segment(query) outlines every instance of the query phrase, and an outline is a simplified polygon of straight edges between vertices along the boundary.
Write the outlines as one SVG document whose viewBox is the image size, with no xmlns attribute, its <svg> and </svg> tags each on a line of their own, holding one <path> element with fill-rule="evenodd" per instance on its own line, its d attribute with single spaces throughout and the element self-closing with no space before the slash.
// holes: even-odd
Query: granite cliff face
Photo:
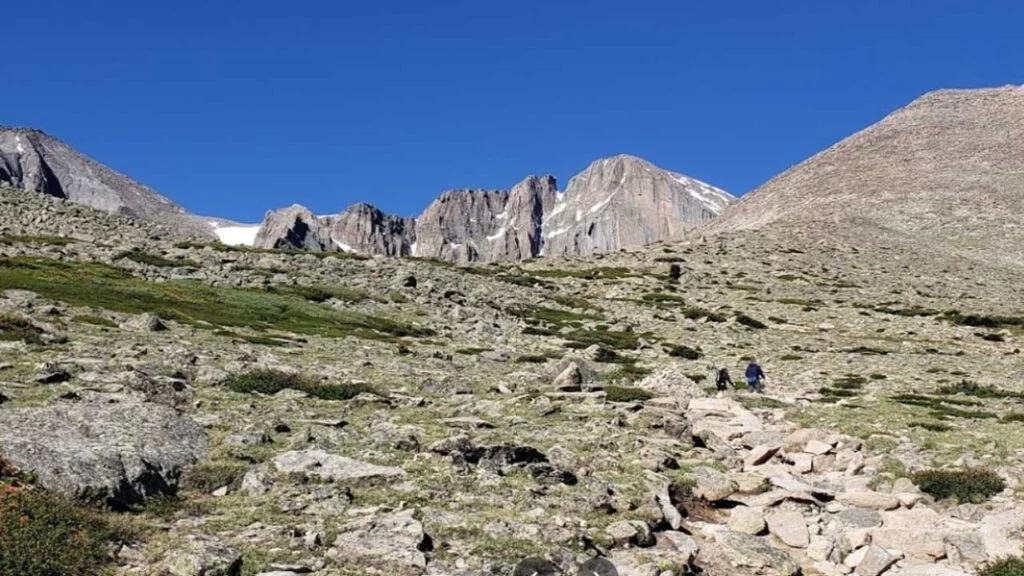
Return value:
<svg viewBox="0 0 1024 576">
<path fill-rule="evenodd" d="M 544 255 L 577 256 L 617 250 L 680 237 L 686 229 L 716 216 L 735 198 L 722 190 L 679 174 L 666 171 L 636 157 L 622 155 L 596 162 L 570 181 L 568 191 L 560 193 L 554 176 L 530 176 L 509 190 L 455 190 L 444 192 L 416 219 L 386 215 L 368 204 L 358 204 L 335 216 L 318 218 L 319 226 L 307 222 L 307 228 L 319 230 L 316 241 L 286 235 L 293 227 L 293 212 L 269 212 L 260 230 L 257 246 L 306 248 L 320 244 L 328 249 L 387 255 L 409 255 L 460 262 L 516 261 Z"/>
<path fill-rule="evenodd" d="M 886 234 L 896 243 L 917 245 L 934 250 L 955 252 L 983 260 L 1024 266 L 1024 227 L 1018 222 L 1024 211 L 1024 86 L 974 90 L 943 90 L 927 94 L 889 116 L 791 168 L 745 196 L 702 231 L 710 234 L 754 229 L 815 237 L 843 235 L 854 245 Z"/>
<path fill-rule="evenodd" d="M 214 237 L 211 221 L 187 213 L 183 208 L 151 189 L 77 152 L 61 141 L 38 130 L 0 127 L 0 185 L 61 198 L 106 212 L 121 214 L 142 220 L 160 223 L 185 234 L 209 238 Z"/>
<path fill-rule="evenodd" d="M 681 237 L 684 229 L 716 217 L 734 198 L 722 190 L 688 177 L 661 169 L 642 159 L 624 155 L 595 162 L 570 181 L 565 195 L 549 214 L 544 225 L 544 255 L 575 256 L 612 251 L 625 247 L 636 247 L 663 240 Z"/>
</svg>

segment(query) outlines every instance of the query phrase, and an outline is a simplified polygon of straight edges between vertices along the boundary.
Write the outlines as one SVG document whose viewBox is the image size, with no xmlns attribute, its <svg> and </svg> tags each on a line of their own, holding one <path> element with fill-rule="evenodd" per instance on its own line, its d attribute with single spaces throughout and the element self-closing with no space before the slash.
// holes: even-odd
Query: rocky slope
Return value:
<svg viewBox="0 0 1024 576">
<path fill-rule="evenodd" d="M 0 450 L 15 467 L 35 473 L 34 490 L 63 492 L 113 505 L 107 516 L 147 528 L 115 551 L 114 567 L 118 574 L 426 575 L 497 576 L 531 556 L 571 575 L 599 553 L 623 576 L 764 576 L 769 575 L 968 576 L 996 557 L 1022 555 L 1024 450 L 1021 357 L 1024 317 L 1017 298 L 1021 271 L 874 236 L 854 246 L 842 238 L 738 232 L 573 260 L 455 266 L 423 259 L 250 249 L 171 241 L 158 227 L 36 195 L 2 191 L 0 209 Z M 914 474 L 935 468 L 992 470 L 1003 481 L 979 504 L 935 498 Z M 715 368 L 726 366 L 737 381 L 748 358 L 758 357 L 769 377 L 766 396 L 708 390 Z M 268 369 L 299 376 L 279 391 L 259 385 L 252 375 Z M 147 504 L 126 513 L 117 505 L 141 499 Z M 0 464 L 0 489 L 11 481 Z M 292 223 L 312 216 L 296 209 Z"/>
<path fill-rule="evenodd" d="M 0 126 L 0 185 L 62 198 L 103 211 L 121 214 L 146 221 L 160 223 L 173 230 L 206 238 L 214 237 L 210 221 L 187 213 L 184 209 L 153 190 L 77 152 L 58 139 L 38 130 L 10 128 Z"/>
<path fill-rule="evenodd" d="M 976 90 L 945 90 L 927 94 L 877 123 L 797 165 L 747 195 L 705 228 L 708 233 L 730 232 L 738 230 L 782 228 L 820 236 L 853 232 L 857 235 L 887 234 L 901 237 L 900 241 L 938 250 L 954 250 L 984 260 L 1024 266 L 1024 225 L 1018 221 L 1024 212 L 1024 86 Z"/>
<path fill-rule="evenodd" d="M 622 155 L 596 162 L 572 179 L 565 193 L 559 192 L 554 176 L 531 176 L 509 190 L 454 190 L 443 193 L 416 219 L 388 216 L 365 203 L 349 209 L 337 217 L 319 217 L 320 236 L 310 243 L 367 254 L 407 255 L 461 262 L 517 261 L 544 255 L 582 256 L 681 237 L 684 230 L 716 216 L 734 199 L 730 194 L 699 181 L 661 169 L 637 157 Z M 266 248 L 297 244 L 279 234 L 290 227 L 291 212 L 270 211 L 263 222 L 256 246 Z"/>
</svg>

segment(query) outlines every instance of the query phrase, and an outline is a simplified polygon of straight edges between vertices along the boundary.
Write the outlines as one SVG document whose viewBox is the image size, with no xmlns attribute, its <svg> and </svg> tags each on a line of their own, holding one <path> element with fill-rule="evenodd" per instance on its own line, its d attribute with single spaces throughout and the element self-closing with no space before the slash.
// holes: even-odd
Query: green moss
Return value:
<svg viewBox="0 0 1024 576">
<path fill-rule="evenodd" d="M 315 285 L 313 286 L 296 286 L 274 287 L 268 288 L 268 291 L 285 294 L 290 294 L 298 296 L 312 302 L 321 303 L 334 299 L 351 303 L 355 303 L 368 299 L 367 293 L 360 289 L 342 286 L 325 286 Z"/>
</svg>

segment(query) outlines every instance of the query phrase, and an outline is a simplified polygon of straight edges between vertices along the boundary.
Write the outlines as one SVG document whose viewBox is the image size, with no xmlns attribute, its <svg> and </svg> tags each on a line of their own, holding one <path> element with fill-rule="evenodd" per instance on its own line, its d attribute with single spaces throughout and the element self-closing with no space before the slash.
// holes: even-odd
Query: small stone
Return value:
<svg viewBox="0 0 1024 576">
<path fill-rule="evenodd" d="M 844 492 L 837 495 L 837 500 L 841 503 L 849 506 L 879 510 L 892 510 L 900 507 L 900 500 L 896 497 L 890 494 L 886 494 L 875 492 Z"/>
<path fill-rule="evenodd" d="M 833 448 L 831 444 L 818 440 L 812 440 L 805 445 L 804 452 L 816 455 L 821 455 L 828 454 Z"/>
<path fill-rule="evenodd" d="M 787 511 L 779 510 L 768 515 L 766 519 L 770 533 L 776 537 L 785 544 L 793 548 L 806 548 L 809 543 L 809 536 L 808 529 L 802 514 L 796 511 Z"/>
<path fill-rule="evenodd" d="M 743 506 L 739 506 L 731 510 L 728 524 L 729 528 L 737 532 L 750 535 L 758 535 L 763 533 L 767 527 L 766 521 L 762 513 L 759 509 Z"/>
<path fill-rule="evenodd" d="M 891 554 L 884 549 L 877 546 L 867 546 L 866 552 L 861 560 L 857 565 L 854 573 L 858 576 L 879 576 L 895 563 L 899 558 Z"/>
<path fill-rule="evenodd" d="M 738 485 L 722 473 L 710 468 L 702 467 L 694 470 L 693 475 L 696 480 L 696 484 L 693 490 L 694 495 L 710 502 L 714 502 L 724 500 L 738 491 Z"/>
<path fill-rule="evenodd" d="M 748 468 L 761 465 L 767 462 L 781 449 L 781 445 L 763 445 L 753 448 L 744 463 L 745 468 Z"/>
</svg>

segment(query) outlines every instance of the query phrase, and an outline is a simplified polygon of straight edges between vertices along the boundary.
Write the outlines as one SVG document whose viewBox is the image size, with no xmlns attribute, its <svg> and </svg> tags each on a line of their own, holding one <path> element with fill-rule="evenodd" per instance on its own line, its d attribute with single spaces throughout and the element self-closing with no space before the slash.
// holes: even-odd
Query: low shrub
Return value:
<svg viewBox="0 0 1024 576">
<path fill-rule="evenodd" d="M 996 561 L 986 566 L 979 572 L 979 576 L 1024 576 L 1024 559 L 1017 557 L 1008 557 Z"/>
<path fill-rule="evenodd" d="M 667 354 L 672 357 L 677 357 L 689 360 L 699 360 L 704 354 L 698 349 L 683 345 L 667 344 L 664 349 Z"/>
<path fill-rule="evenodd" d="M 651 393 L 643 389 L 634 387 L 606 386 L 604 390 L 606 394 L 606 399 L 610 402 L 620 402 L 624 403 L 641 402 L 653 398 Z"/>
<path fill-rule="evenodd" d="M 225 384 L 228 389 L 241 393 L 257 393 L 267 395 L 271 395 L 287 389 L 304 392 L 313 397 L 324 400 L 348 400 L 362 393 L 375 393 L 369 385 L 360 383 L 319 383 L 298 374 L 287 373 L 275 370 L 257 370 L 231 377 Z"/>
<path fill-rule="evenodd" d="M 204 493 L 210 493 L 222 487 L 237 488 L 248 469 L 246 465 L 227 463 L 206 463 L 193 466 L 184 472 L 181 479 L 181 487 L 186 490 Z"/>
<path fill-rule="evenodd" d="M 136 249 L 132 249 L 121 253 L 115 256 L 114 260 L 128 259 L 137 263 L 157 267 L 163 267 L 167 268 L 178 267 L 199 267 L 195 262 L 188 260 L 172 260 L 159 255 L 153 254 Z"/>
<path fill-rule="evenodd" d="M 34 325 L 27 319 L 13 315 L 0 313 L 0 341 L 23 341 L 27 344 L 43 344 L 42 336 L 45 332 Z"/>
<path fill-rule="evenodd" d="M 996 473 L 986 469 L 963 469 L 961 470 L 928 470 L 915 473 L 910 477 L 916 485 L 924 492 L 939 500 L 954 499 L 962 503 L 980 503 L 1002 492 L 1006 487 L 1005 481 Z"/>
<path fill-rule="evenodd" d="M 74 317 L 73 321 L 80 323 L 89 324 L 102 327 L 113 328 L 117 328 L 118 324 L 112 320 L 101 316 L 93 315 L 80 315 Z"/>
<path fill-rule="evenodd" d="M 516 358 L 515 361 L 517 363 L 525 363 L 542 364 L 547 362 L 548 358 L 543 355 L 524 355 Z"/>
<path fill-rule="evenodd" d="M 741 324 L 751 328 L 760 330 L 769 328 L 766 324 L 750 316 L 741 313 L 736 316 L 736 321 Z"/>
<path fill-rule="evenodd" d="M 115 527 L 99 512 L 82 506 L 63 496 L 36 489 L 0 484 L 0 575 L 91 576 L 104 573 L 111 565 L 110 547 L 131 537 L 128 533 Z"/>
</svg>

